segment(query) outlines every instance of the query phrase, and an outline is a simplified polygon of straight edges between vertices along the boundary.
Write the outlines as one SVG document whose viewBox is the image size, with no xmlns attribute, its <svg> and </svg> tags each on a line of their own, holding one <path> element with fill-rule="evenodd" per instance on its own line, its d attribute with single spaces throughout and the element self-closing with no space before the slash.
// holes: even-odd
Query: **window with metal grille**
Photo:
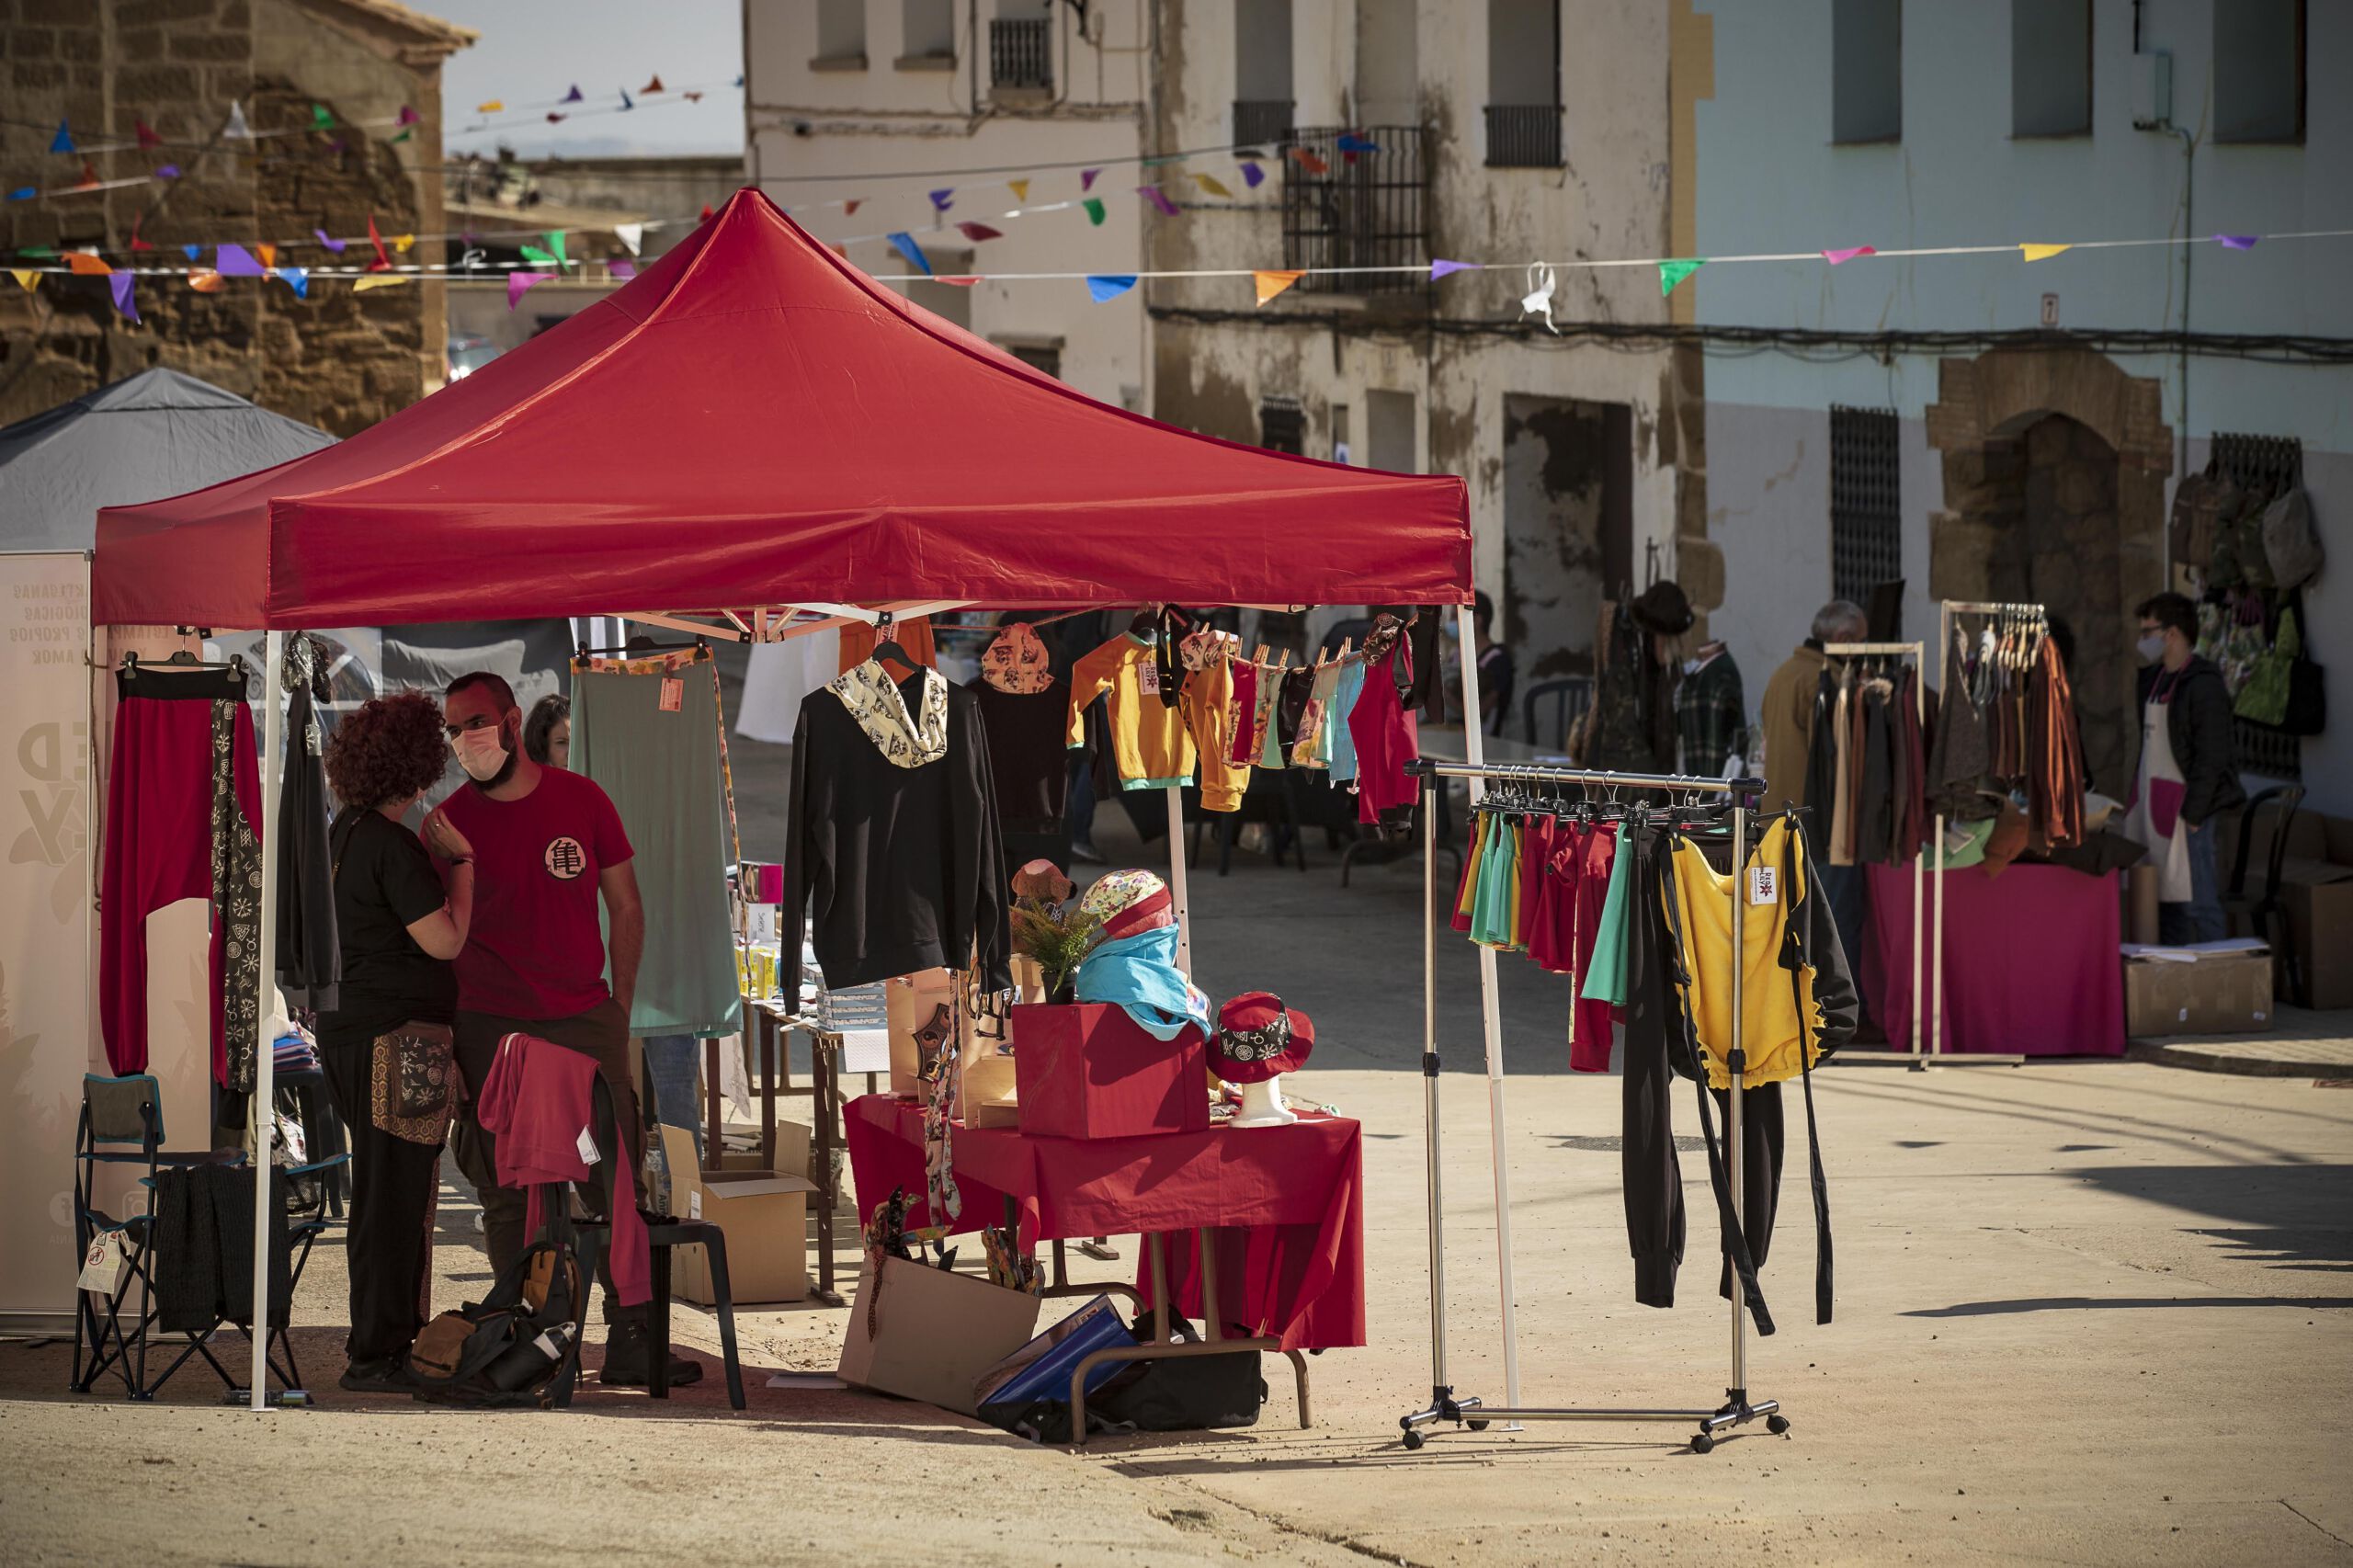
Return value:
<svg viewBox="0 0 2353 1568">
<path fill-rule="evenodd" d="M 996 17 L 990 21 L 991 80 L 995 86 L 1025 89 L 1051 89 L 1051 18 Z"/>
<path fill-rule="evenodd" d="M 1899 426 L 1894 411 L 1833 406 L 1830 414 L 1831 544 L 1834 597 L 1868 606 L 1876 585 L 1902 578 Z"/>
<path fill-rule="evenodd" d="M 1563 163 L 1560 65 L 1560 24 L 1558 0 L 1488 0 L 1489 42 L 1488 102 L 1485 108 L 1485 161 L 1488 167 L 1559 167 Z"/>
<path fill-rule="evenodd" d="M 1000 346 L 1015 358 L 1047 375 L 1061 379 L 1062 348 L 1059 342 L 1049 343 L 1034 341 L 1001 341 Z"/>
<path fill-rule="evenodd" d="M 1261 446 L 1269 449 L 1303 456 L 1304 417 L 1302 406 L 1296 398 L 1271 396 L 1262 401 L 1259 412 L 1261 426 Z"/>
<path fill-rule="evenodd" d="M 1425 290 L 1428 258 L 1427 132 L 1419 126 L 1387 125 L 1358 129 L 1325 128 L 1296 130 L 1282 149 L 1285 267 L 1311 271 L 1302 287 L 1318 291 L 1365 294 Z M 1329 271 L 1324 269 L 1388 268 L 1397 271 Z"/>
<path fill-rule="evenodd" d="M 2211 438 L 2211 459 L 2215 470 L 2245 492 L 2273 495 L 2302 485 L 2302 445 L 2297 438 L 2217 432 Z M 2275 778 L 2299 781 L 2302 777 L 2302 748 L 2300 738 L 2241 720 L 2234 720 L 2234 746 L 2240 769 Z M 2308 655 L 2317 656 L 2310 642 L 2313 629 L 2308 623 L 2302 627 Z"/>
<path fill-rule="evenodd" d="M 1237 146 L 1269 149 L 1280 144 L 1289 133 L 1295 106 L 1292 100 L 1237 100 L 1233 103 L 1233 136 Z"/>
</svg>

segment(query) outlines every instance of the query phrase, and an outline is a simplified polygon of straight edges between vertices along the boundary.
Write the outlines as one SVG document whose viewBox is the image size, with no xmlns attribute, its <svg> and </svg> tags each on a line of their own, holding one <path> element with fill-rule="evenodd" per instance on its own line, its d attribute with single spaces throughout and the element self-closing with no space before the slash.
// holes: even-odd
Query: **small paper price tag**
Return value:
<svg viewBox="0 0 2353 1568">
<path fill-rule="evenodd" d="M 682 678 L 669 677 L 662 681 L 659 695 L 659 707 L 662 711 L 677 712 L 682 710 L 684 684 Z"/>
<path fill-rule="evenodd" d="M 1749 869 L 1748 875 L 1749 881 L 1748 901 L 1751 905 L 1768 905 L 1778 903 L 1778 869 L 1770 866 L 1757 866 Z"/>
<path fill-rule="evenodd" d="M 592 1165 L 599 1162 L 601 1157 L 590 1129 L 583 1128 L 578 1135 L 577 1148 L 583 1162 Z"/>
<path fill-rule="evenodd" d="M 1144 695 L 1157 695 L 1160 690 L 1160 673 L 1156 663 L 1148 660 L 1138 664 L 1138 675 L 1140 690 Z"/>
<path fill-rule="evenodd" d="M 688 1193 L 689 1219 L 699 1221 L 702 1217 L 702 1192 L 699 1189 L 694 1189 Z"/>
</svg>

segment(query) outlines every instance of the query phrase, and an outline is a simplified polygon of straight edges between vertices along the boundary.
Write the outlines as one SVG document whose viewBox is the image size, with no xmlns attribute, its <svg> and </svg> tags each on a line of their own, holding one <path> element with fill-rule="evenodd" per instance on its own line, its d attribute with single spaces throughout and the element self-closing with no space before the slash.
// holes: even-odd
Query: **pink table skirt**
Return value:
<svg viewBox="0 0 2353 1568">
<path fill-rule="evenodd" d="M 2014 864 L 1995 879 L 1977 867 L 1945 871 L 1943 1049 L 1950 1051 L 2042 1055 L 2123 1055 L 2126 1037 L 2120 966 L 2119 876 L 2095 877 L 2051 865 Z M 1908 1050 L 1911 1042 L 1913 872 L 1910 867 L 1868 867 L 1871 918 L 1861 982 L 1892 1049 Z M 1924 942 L 1933 930 L 1936 873 L 1923 880 Z"/>
</svg>

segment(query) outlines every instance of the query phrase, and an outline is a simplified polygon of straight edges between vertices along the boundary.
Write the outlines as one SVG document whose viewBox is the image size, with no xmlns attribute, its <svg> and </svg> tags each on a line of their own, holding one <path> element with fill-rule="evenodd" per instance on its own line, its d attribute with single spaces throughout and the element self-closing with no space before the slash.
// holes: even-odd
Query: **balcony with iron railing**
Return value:
<svg viewBox="0 0 2353 1568">
<path fill-rule="evenodd" d="M 1538 105 L 1490 105 L 1485 107 L 1486 165 L 1492 167 L 1558 168 L 1563 165 L 1563 110 L 1559 104 Z"/>
<path fill-rule="evenodd" d="M 1369 295 L 1426 291 L 1428 258 L 1428 133 L 1421 126 L 1377 126 L 1361 128 L 1306 128 L 1290 131 L 1280 148 L 1285 268 L 1309 269 L 1302 288 L 1316 292 Z M 1334 268 L 1396 268 L 1392 271 L 1325 271 Z"/>
<path fill-rule="evenodd" d="M 1270 149 L 1281 142 L 1289 131 L 1295 105 L 1291 100 L 1235 100 L 1233 104 L 1233 139 L 1237 146 Z"/>
<path fill-rule="evenodd" d="M 1052 85 L 1051 18 L 999 18 L 990 21 L 991 83 L 995 87 L 1028 91 L 1050 91 Z"/>
</svg>

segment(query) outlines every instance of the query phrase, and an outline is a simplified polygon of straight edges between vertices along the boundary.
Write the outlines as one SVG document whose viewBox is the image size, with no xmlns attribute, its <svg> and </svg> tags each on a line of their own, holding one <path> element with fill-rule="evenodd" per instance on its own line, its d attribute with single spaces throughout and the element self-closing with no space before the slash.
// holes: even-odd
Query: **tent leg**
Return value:
<svg viewBox="0 0 2353 1568">
<path fill-rule="evenodd" d="M 263 1022 L 274 1014 L 278 907 L 276 894 L 282 824 L 276 820 L 284 747 L 284 713 L 279 687 L 279 672 L 284 652 L 284 632 L 271 630 L 266 633 L 263 671 L 263 755 L 259 773 L 262 799 L 262 891 L 256 956 L 264 1005 L 259 1008 Z M 249 1112 L 256 1175 L 252 1339 L 250 1407 L 257 1411 L 267 1409 L 269 1324 L 271 1163 L 274 1093 L 274 1052 L 271 1040 L 256 1040 L 256 1089 Z"/>
<path fill-rule="evenodd" d="M 1483 1036 L 1489 1080 L 1493 1174 L 1496 1203 L 1497 1265 L 1507 1408 L 1519 1408 L 1520 1397 L 1517 1354 L 1505 1096 L 1496 960 L 1494 949 L 1482 947 L 1479 952 Z M 1483 767 L 1483 739 L 1481 729 L 1472 606 L 1457 606 L 1466 759 L 1473 768 Z M 1468 781 L 1473 808 L 1484 793 L 1484 779 L 1475 776 Z"/>
<path fill-rule="evenodd" d="M 1188 870 L 1186 863 L 1180 786 L 1169 786 L 1164 790 L 1167 811 L 1170 869 L 1168 880 L 1178 933 L 1176 962 L 1178 969 L 1190 977 L 1192 969 L 1189 937 L 1189 913 Z"/>
</svg>

